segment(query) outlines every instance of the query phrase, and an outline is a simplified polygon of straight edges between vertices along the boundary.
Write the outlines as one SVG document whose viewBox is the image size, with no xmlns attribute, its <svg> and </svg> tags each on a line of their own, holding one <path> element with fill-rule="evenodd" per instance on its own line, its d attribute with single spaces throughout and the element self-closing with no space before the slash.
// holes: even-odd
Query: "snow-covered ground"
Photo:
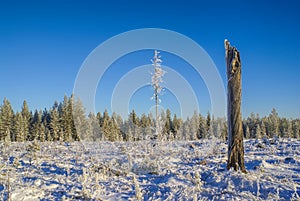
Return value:
<svg viewBox="0 0 300 201">
<path fill-rule="evenodd" d="M 61 143 L 21 143 L 1 144 L 0 185 L 0 200 L 7 200 L 9 196 L 13 201 L 18 200 L 135 200 L 300 200 L 300 140 L 279 139 L 271 140 L 245 140 L 245 165 L 249 173 L 245 174 L 226 170 L 227 145 L 214 139 L 201 141 L 187 142 L 164 142 L 154 145 L 149 141 L 133 142 L 99 142 L 89 143 L 85 142 Z"/>
</svg>

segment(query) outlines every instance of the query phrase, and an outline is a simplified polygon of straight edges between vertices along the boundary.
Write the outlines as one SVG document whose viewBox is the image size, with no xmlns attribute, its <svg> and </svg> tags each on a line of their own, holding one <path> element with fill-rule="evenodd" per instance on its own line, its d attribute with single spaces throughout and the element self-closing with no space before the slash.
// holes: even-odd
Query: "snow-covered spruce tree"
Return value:
<svg viewBox="0 0 300 201">
<path fill-rule="evenodd" d="M 160 95 L 163 88 L 161 85 L 161 84 L 163 81 L 162 77 L 164 76 L 165 72 L 161 67 L 162 60 L 160 55 L 158 54 L 161 53 L 157 51 L 157 50 L 155 50 L 153 59 L 151 60 L 154 67 L 154 72 L 151 79 L 153 88 L 154 90 L 153 98 L 155 101 L 155 106 L 156 104 L 155 111 L 155 124 L 156 122 L 155 129 L 155 133 L 153 137 L 155 139 L 161 140 L 161 136 L 160 136 L 162 131 L 162 127 L 160 124 L 160 117 L 158 113 L 158 106 L 160 101 L 159 96 Z"/>
<path fill-rule="evenodd" d="M 252 112 L 249 117 L 245 120 L 243 121 L 245 126 L 245 135 L 247 139 L 251 138 L 255 138 L 256 126 L 259 122 L 259 115 Z M 247 126 L 249 129 L 249 133 L 247 134 L 249 134 L 247 137 L 246 128 Z"/>
<path fill-rule="evenodd" d="M 172 128 L 172 132 L 174 136 L 174 140 L 175 138 L 177 141 L 178 137 L 179 131 L 181 124 L 181 119 L 177 118 L 177 116 L 178 115 L 174 114 L 173 119 L 173 124 L 172 122 L 173 127 Z"/>
<path fill-rule="evenodd" d="M 14 138 L 13 136 L 12 141 L 21 142 L 25 141 L 25 130 L 24 121 L 23 117 L 21 113 L 17 112 L 14 118 Z"/>
<path fill-rule="evenodd" d="M 129 114 L 128 125 L 129 126 L 132 133 L 131 139 L 134 141 L 140 140 L 139 139 L 139 123 L 140 121 L 134 109 L 133 109 L 131 113 Z"/>
<path fill-rule="evenodd" d="M 51 142 L 49 141 L 53 141 L 51 134 L 50 129 L 46 127 L 45 134 L 45 140 Z"/>
<path fill-rule="evenodd" d="M 12 132 L 12 126 L 13 128 L 12 122 L 13 124 L 13 117 L 14 115 L 10 102 L 5 98 L 4 97 L 3 104 L 0 108 L 0 117 L 1 121 L 0 128 L 0 140 L 4 140 L 7 138 L 11 139 L 10 138 L 10 136 Z"/>
<path fill-rule="evenodd" d="M 273 108 L 269 116 L 268 117 L 268 132 L 269 136 L 267 137 L 271 137 L 278 136 L 279 132 L 279 117 L 277 112 L 275 108 Z"/>
<path fill-rule="evenodd" d="M 39 136 L 41 125 L 40 126 L 41 122 L 41 112 L 42 114 L 41 110 L 40 112 L 36 110 L 35 111 L 31 122 L 30 133 L 29 137 L 26 139 L 29 141 L 37 140 Z"/>
<path fill-rule="evenodd" d="M 227 122 L 223 122 L 223 125 L 221 131 L 221 139 L 222 141 L 226 141 L 228 134 L 228 126 Z"/>
<path fill-rule="evenodd" d="M 211 117 L 211 116 L 209 111 L 208 111 L 206 119 L 206 136 L 205 134 L 204 138 L 207 138 L 211 137 L 212 133 Z"/>
<path fill-rule="evenodd" d="M 91 130 L 90 133 L 91 134 L 90 139 L 94 141 L 98 141 L 101 140 L 101 132 L 99 122 L 96 116 L 92 113 L 91 113 L 87 116 L 89 117 L 88 120 L 90 127 Z"/>
<path fill-rule="evenodd" d="M 207 133 L 206 124 L 206 122 L 205 117 L 200 114 L 199 115 L 199 119 L 198 134 L 198 138 L 201 139 L 205 138 Z"/>
<path fill-rule="evenodd" d="M 172 130 L 173 124 L 171 118 L 171 112 L 168 108 L 166 111 L 166 118 L 164 127 L 163 132 L 163 136 L 164 134 L 169 141 L 172 137 L 170 137 L 174 134 L 172 134 Z"/>
<path fill-rule="evenodd" d="M 118 117 L 114 114 L 110 117 L 107 112 L 106 109 L 103 115 L 101 126 L 101 131 L 103 134 L 104 140 L 115 141 L 121 140 L 123 137 L 117 122 Z"/>
<path fill-rule="evenodd" d="M 196 110 L 195 110 L 191 119 L 190 124 L 190 133 L 189 140 L 195 140 L 197 139 L 197 135 L 199 128 L 199 115 Z"/>
<path fill-rule="evenodd" d="M 75 101 L 74 99 L 74 95 L 72 94 L 68 101 L 69 122 L 71 129 L 71 139 L 72 141 L 75 140 L 77 141 L 81 139 L 80 138 L 75 125 L 74 117 L 73 113 L 74 114 L 73 110 L 74 110 Z M 78 101 L 77 99 L 76 101 Z"/>
<path fill-rule="evenodd" d="M 262 138 L 262 134 L 260 125 L 258 124 L 257 123 L 255 135 L 256 139 L 261 139 Z"/>
<path fill-rule="evenodd" d="M 281 118 L 280 121 L 279 129 L 280 133 L 280 136 L 284 138 L 289 138 L 293 137 L 292 121 L 292 120 L 285 118 Z"/>
<path fill-rule="evenodd" d="M 289 138 L 293 137 L 293 128 L 292 121 L 290 118 L 288 121 L 288 126 L 287 130 L 288 136 Z"/>
<path fill-rule="evenodd" d="M 182 125 L 180 132 L 180 140 L 185 140 L 183 141 L 189 140 L 190 135 L 191 131 L 191 121 L 189 117 L 188 117 L 184 123 Z"/>
<path fill-rule="evenodd" d="M 218 139 L 219 141 L 221 138 L 221 123 L 217 120 L 215 120 L 213 124 L 213 129 L 214 137 Z"/>
<path fill-rule="evenodd" d="M 117 117 L 115 113 L 113 113 L 111 118 L 109 122 L 110 132 L 110 139 L 111 137 L 110 141 L 121 141 L 121 134 L 117 121 Z"/>
<path fill-rule="evenodd" d="M 24 99 L 22 108 L 21 113 L 24 123 L 24 138 L 25 136 L 24 140 L 29 136 L 30 126 L 30 122 L 32 118 L 32 114 L 29 110 L 26 100 L 25 101 Z"/>
<path fill-rule="evenodd" d="M 103 113 L 103 116 L 101 120 L 100 121 L 100 125 L 101 131 L 103 134 L 103 139 L 106 140 L 111 140 L 112 137 L 111 137 L 109 121 L 110 123 L 110 117 L 107 110 L 106 109 Z"/>
<path fill-rule="evenodd" d="M 82 140 L 85 140 L 89 138 L 90 136 L 89 137 L 90 132 L 88 128 L 88 124 L 87 120 L 85 116 L 85 112 L 86 113 L 82 103 L 80 99 L 76 99 L 78 100 L 74 101 L 73 110 L 72 116 L 73 116 L 76 127 L 77 133 L 81 136 Z"/>
<path fill-rule="evenodd" d="M 53 141 L 58 141 L 59 139 L 59 135 L 58 137 L 60 125 L 59 122 L 59 114 L 57 108 L 58 107 L 54 105 L 52 109 L 50 111 L 50 129 L 51 137 Z"/>
<path fill-rule="evenodd" d="M 261 123 L 261 132 L 262 136 L 261 137 L 263 138 L 267 136 L 267 132 L 265 122 L 266 121 L 265 118 L 262 118 Z"/>
<path fill-rule="evenodd" d="M 123 139 L 122 132 L 121 134 L 121 130 L 120 128 L 122 127 L 123 121 L 122 123 L 122 118 L 114 112 L 113 111 L 111 118 L 111 128 L 112 128 L 111 130 L 113 134 L 114 138 L 114 141 L 122 141 Z M 138 134 L 140 133 L 139 131 Z"/>
<path fill-rule="evenodd" d="M 248 125 L 246 125 L 245 133 L 245 137 L 246 139 L 250 139 L 251 137 L 250 130 Z"/>
<path fill-rule="evenodd" d="M 45 137 L 46 127 L 44 123 L 41 123 L 40 126 L 39 132 L 40 130 L 39 135 L 39 139 L 42 143 L 43 142 L 45 141 Z"/>
<path fill-rule="evenodd" d="M 297 139 L 300 138 L 300 124 L 299 120 L 293 120 L 292 125 L 293 133 L 293 137 Z"/>
<path fill-rule="evenodd" d="M 64 141 L 71 141 L 72 139 L 72 126 L 73 116 L 70 105 L 68 104 L 72 104 L 69 101 L 69 100 L 65 94 L 63 102 L 60 108 L 61 108 L 61 110 L 60 115 L 61 113 L 60 120 L 60 125 L 63 132 L 63 136 L 60 136 L 60 139 Z"/>
<path fill-rule="evenodd" d="M 142 140 L 144 140 L 148 137 L 146 136 L 150 136 L 152 135 L 150 125 L 151 127 L 151 119 L 143 113 L 141 116 L 140 121 L 140 127 L 142 135 L 141 138 L 142 136 Z"/>
</svg>

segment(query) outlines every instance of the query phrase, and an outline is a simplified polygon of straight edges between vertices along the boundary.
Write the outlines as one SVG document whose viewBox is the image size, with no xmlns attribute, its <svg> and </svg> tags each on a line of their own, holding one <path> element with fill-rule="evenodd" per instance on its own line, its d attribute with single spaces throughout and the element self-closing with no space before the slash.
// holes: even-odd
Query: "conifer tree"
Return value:
<svg viewBox="0 0 300 201">
<path fill-rule="evenodd" d="M 139 119 L 134 109 L 133 109 L 131 113 L 129 115 L 129 122 L 128 120 L 129 125 L 131 128 L 132 133 L 133 135 L 133 139 L 134 141 L 138 140 L 139 130 Z"/>
<path fill-rule="evenodd" d="M 251 135 L 250 130 L 248 126 L 249 125 L 246 126 L 245 137 L 246 139 L 250 139 Z"/>
<path fill-rule="evenodd" d="M 179 134 L 179 130 L 181 125 L 181 123 L 180 119 L 178 119 L 176 114 L 174 114 L 173 119 L 173 124 L 172 122 L 173 127 L 172 128 L 172 132 L 174 136 L 174 139 L 177 139 L 178 137 L 177 135 Z"/>
<path fill-rule="evenodd" d="M 30 128 L 30 123 L 32 118 L 32 114 L 29 110 L 29 108 L 27 104 L 26 100 L 24 100 L 23 103 L 21 111 L 21 114 L 23 118 L 24 124 L 24 135 L 25 139 L 29 136 Z"/>
<path fill-rule="evenodd" d="M 261 137 L 263 138 L 267 136 L 267 132 L 265 122 L 266 121 L 264 117 L 261 121 L 261 132 L 262 136 Z"/>
<path fill-rule="evenodd" d="M 8 138 L 10 140 L 11 135 L 13 126 L 13 117 L 14 115 L 10 102 L 5 98 L 4 97 L 3 104 L 0 108 L 0 117 L 1 121 L 0 128 L 0 140 L 4 140 Z"/>
<path fill-rule="evenodd" d="M 91 139 L 94 141 L 98 141 L 102 139 L 102 134 L 100 128 L 99 122 L 96 116 L 92 113 L 91 113 L 87 116 L 89 117 L 88 121 L 91 128 L 91 132 L 90 130 L 91 135 Z"/>
<path fill-rule="evenodd" d="M 260 125 L 258 123 L 256 127 L 256 132 L 255 133 L 256 139 L 261 139 L 262 138 L 262 134 Z"/>
<path fill-rule="evenodd" d="M 71 141 L 72 139 L 72 117 L 71 117 L 72 115 L 70 110 L 69 101 L 66 95 L 65 94 L 61 109 L 61 117 L 60 115 L 61 129 L 62 131 L 59 133 L 63 135 L 64 136 L 60 136 L 60 140 L 67 141 Z"/>
<path fill-rule="evenodd" d="M 26 139 L 29 141 L 33 141 L 38 139 L 40 134 L 41 122 L 41 112 L 42 114 L 41 110 L 39 113 L 36 109 L 32 119 L 31 124 L 30 134 L 28 138 Z"/>
<path fill-rule="evenodd" d="M 211 124 L 211 119 L 210 112 L 207 113 L 206 122 L 206 127 L 207 131 L 206 129 L 206 134 L 205 138 L 210 137 L 211 137 L 212 130 L 211 132 L 212 129 Z"/>
<path fill-rule="evenodd" d="M 206 138 L 207 129 L 206 126 L 206 122 L 205 117 L 203 117 L 200 113 L 199 116 L 199 120 L 198 133 L 198 137 L 199 139 L 203 139 Z"/>
<path fill-rule="evenodd" d="M 42 123 L 46 126 L 45 127 L 49 129 L 50 122 L 51 118 L 50 112 L 45 108 L 42 113 L 41 116 L 41 122 L 44 122 Z"/>
<path fill-rule="evenodd" d="M 221 131 L 221 139 L 224 141 L 228 140 L 227 139 L 228 133 L 228 129 L 227 122 L 223 122 L 223 125 Z"/>
<path fill-rule="evenodd" d="M 97 112 L 97 113 L 96 117 L 99 125 L 101 127 L 102 116 L 101 112 Z"/>
<path fill-rule="evenodd" d="M 221 137 L 221 127 L 220 122 L 216 120 L 216 121 L 213 122 L 213 129 L 214 137 L 216 137 L 218 139 L 222 138 Z"/>
<path fill-rule="evenodd" d="M 141 128 L 142 140 L 148 139 L 148 138 L 152 136 L 151 128 L 150 127 L 151 125 L 150 118 L 148 117 L 143 113 L 141 116 L 139 124 Z"/>
<path fill-rule="evenodd" d="M 173 136 L 172 131 L 173 124 L 171 118 L 171 112 L 168 108 L 166 111 L 166 117 L 165 124 L 163 132 L 163 134 L 167 136 L 168 140 L 171 136 L 172 134 Z"/>
<path fill-rule="evenodd" d="M 141 115 L 140 122 L 141 123 L 139 123 L 142 129 L 143 128 L 147 128 L 145 127 L 150 126 L 150 123 L 148 122 L 148 118 L 144 113 Z"/>
<path fill-rule="evenodd" d="M 279 134 L 279 117 L 277 112 L 275 108 L 273 108 L 268 118 L 268 129 L 269 137 L 271 137 L 278 136 Z"/>
<path fill-rule="evenodd" d="M 111 120 L 109 121 L 110 133 L 110 139 L 108 140 L 113 141 L 120 141 L 121 139 L 121 134 L 118 126 L 115 117 L 112 116 Z M 137 140 L 139 137 L 140 136 L 137 136 Z"/>
<path fill-rule="evenodd" d="M 54 105 L 52 109 L 50 111 L 50 129 L 51 137 L 53 141 L 58 141 L 59 139 L 59 132 L 60 128 L 59 115 L 57 108 L 58 107 Z M 48 139 L 49 141 L 49 138 Z"/>
<path fill-rule="evenodd" d="M 110 132 L 109 121 L 110 121 L 110 117 L 107 110 L 105 108 L 105 111 L 103 113 L 102 118 L 101 115 L 98 115 L 100 123 L 100 127 L 102 135 L 102 140 L 107 140 L 109 136 Z"/>
<path fill-rule="evenodd" d="M 101 129 L 104 136 L 105 141 L 106 140 L 111 140 L 112 138 L 111 133 L 111 129 L 110 125 L 111 126 L 110 122 L 110 118 L 105 117 L 104 119 L 103 117 L 103 121 Z"/>
<path fill-rule="evenodd" d="M 126 132 L 126 138 L 125 136 L 126 141 L 134 141 L 134 137 L 132 131 L 132 129 L 128 120 L 126 123 L 126 129 L 127 127 Z"/>
<path fill-rule="evenodd" d="M 189 140 L 190 132 L 190 120 L 188 117 L 184 123 L 183 123 L 181 136 L 181 140 Z"/>
<path fill-rule="evenodd" d="M 118 141 L 122 141 L 123 137 L 122 136 L 121 129 L 123 122 L 122 118 L 114 112 L 113 111 L 111 119 L 112 123 L 112 129 L 114 133 L 115 137 L 115 140 Z M 139 138 L 142 138 L 142 136 L 140 132 L 138 134 L 140 135 Z M 137 122 L 138 125 L 140 123 L 138 122 Z M 139 119 L 137 120 L 139 121 Z"/>
<path fill-rule="evenodd" d="M 299 120 L 294 120 L 292 124 L 293 133 L 293 137 L 297 139 L 300 138 L 300 125 L 299 127 L 300 123 L 299 125 Z"/>
<path fill-rule="evenodd" d="M 23 118 L 23 115 L 22 114 L 17 112 L 14 119 L 14 132 L 15 134 L 13 139 L 11 140 L 13 141 L 20 142 L 24 142 L 25 140 L 25 130 L 26 126 L 24 126 L 25 122 Z"/>
<path fill-rule="evenodd" d="M 39 133 L 39 140 L 42 142 L 46 141 L 45 140 L 45 136 L 46 128 L 44 123 L 42 123 L 40 124 Z"/>
<path fill-rule="evenodd" d="M 290 138 L 293 137 L 293 129 L 292 122 L 293 121 L 289 120 L 287 122 L 288 126 L 287 124 L 287 133 L 286 137 Z"/>
<path fill-rule="evenodd" d="M 74 95 L 72 94 L 68 101 L 68 108 L 69 122 L 71 129 L 71 140 L 76 140 L 76 141 L 80 140 L 79 133 L 77 131 L 77 127 L 75 126 L 74 115 L 74 106 L 75 104 Z M 85 115 L 85 110 L 82 105 L 83 111 L 84 109 L 84 113 Z M 87 121 L 86 118 L 86 116 L 84 116 L 85 121 Z M 80 100 L 78 99 L 76 102 L 77 102 Z"/>
<path fill-rule="evenodd" d="M 52 141 L 53 141 L 51 134 L 50 129 L 46 127 L 45 132 L 45 140 L 49 142 Z"/>
<path fill-rule="evenodd" d="M 62 126 L 59 128 L 58 137 L 59 141 L 61 142 L 66 141 L 67 137 L 66 138 L 65 133 Z"/>
<path fill-rule="evenodd" d="M 189 140 L 195 140 L 197 139 L 197 135 L 199 128 L 199 113 L 198 115 L 197 111 L 194 111 L 193 115 L 190 122 L 190 126 L 189 131 L 190 129 L 190 135 Z"/>
</svg>

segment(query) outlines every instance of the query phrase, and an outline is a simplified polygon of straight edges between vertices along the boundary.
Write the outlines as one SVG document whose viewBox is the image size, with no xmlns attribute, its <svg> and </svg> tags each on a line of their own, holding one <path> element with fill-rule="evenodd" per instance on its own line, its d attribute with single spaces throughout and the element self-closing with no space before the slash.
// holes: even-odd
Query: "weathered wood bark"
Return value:
<svg viewBox="0 0 300 201">
<path fill-rule="evenodd" d="M 242 124 L 241 103 L 241 64 L 239 51 L 234 47 L 230 46 L 230 44 L 226 39 L 225 41 L 226 56 L 227 76 L 228 81 L 227 86 L 227 102 L 228 134 L 228 156 L 227 169 L 234 168 L 235 172 L 239 169 L 246 174 L 246 170 L 244 164 L 244 157 L 243 134 Z"/>
</svg>

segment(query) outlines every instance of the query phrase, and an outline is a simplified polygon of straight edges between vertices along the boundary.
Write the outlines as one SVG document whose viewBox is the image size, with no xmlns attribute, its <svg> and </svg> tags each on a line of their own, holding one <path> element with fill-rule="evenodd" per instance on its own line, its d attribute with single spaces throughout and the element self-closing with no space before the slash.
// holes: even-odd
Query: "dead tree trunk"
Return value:
<svg viewBox="0 0 300 201">
<path fill-rule="evenodd" d="M 241 172 L 247 173 L 244 164 L 244 157 L 243 134 L 242 124 L 241 105 L 241 64 L 239 51 L 234 47 L 230 46 L 230 44 L 226 39 L 225 41 L 226 56 L 227 76 L 228 81 L 227 86 L 227 103 L 228 135 L 228 155 L 227 168 L 228 170 L 233 167 L 236 172 L 240 168 Z"/>
</svg>

